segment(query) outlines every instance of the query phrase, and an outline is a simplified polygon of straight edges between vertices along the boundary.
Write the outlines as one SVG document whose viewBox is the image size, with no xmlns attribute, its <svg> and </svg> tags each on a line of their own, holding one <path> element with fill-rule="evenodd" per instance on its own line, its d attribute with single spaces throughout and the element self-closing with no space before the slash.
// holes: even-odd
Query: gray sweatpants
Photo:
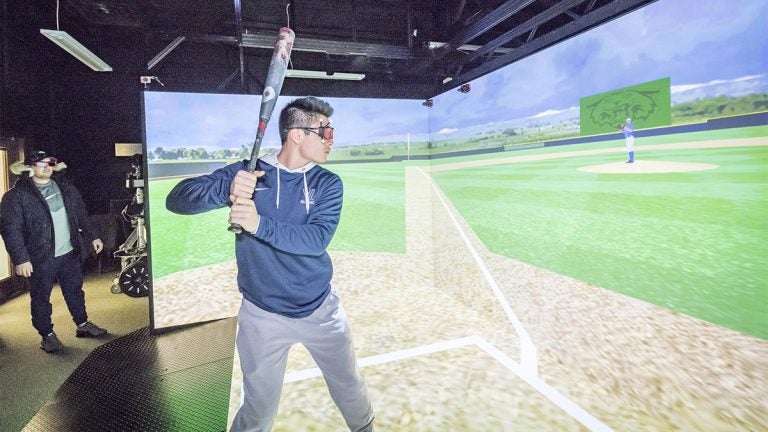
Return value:
<svg viewBox="0 0 768 432">
<path fill-rule="evenodd" d="M 243 377 L 244 402 L 233 421 L 231 431 L 270 431 L 277 413 L 289 350 L 295 343 L 302 343 L 312 356 L 323 375 L 331 396 L 352 432 L 373 432 L 373 412 L 366 385 L 357 365 L 351 333 L 347 318 L 336 291 L 332 289 L 320 307 L 307 317 L 296 319 L 265 311 L 243 298 L 238 316 L 238 329 L 236 341 Z"/>
</svg>

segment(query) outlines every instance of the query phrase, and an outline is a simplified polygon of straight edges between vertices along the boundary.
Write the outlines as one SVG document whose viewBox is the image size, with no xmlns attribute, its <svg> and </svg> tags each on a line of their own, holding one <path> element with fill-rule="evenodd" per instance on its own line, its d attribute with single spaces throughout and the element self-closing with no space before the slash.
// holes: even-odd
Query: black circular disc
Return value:
<svg viewBox="0 0 768 432">
<path fill-rule="evenodd" d="M 150 278 L 146 258 L 142 258 L 128 266 L 120 273 L 119 280 L 119 285 L 122 292 L 131 297 L 141 297 L 149 295 Z"/>
</svg>

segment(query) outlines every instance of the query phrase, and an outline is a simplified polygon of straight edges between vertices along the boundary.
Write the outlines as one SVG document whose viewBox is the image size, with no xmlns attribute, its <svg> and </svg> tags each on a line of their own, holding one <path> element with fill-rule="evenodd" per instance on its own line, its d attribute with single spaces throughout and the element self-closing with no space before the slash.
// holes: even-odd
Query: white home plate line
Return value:
<svg viewBox="0 0 768 432">
<path fill-rule="evenodd" d="M 376 365 L 473 345 L 481 349 L 509 369 L 545 397 L 591 431 L 612 431 L 609 427 L 572 401 L 538 378 L 536 352 L 535 348 L 530 337 L 512 310 L 484 262 L 453 214 L 433 180 L 428 174 L 417 168 L 422 175 L 429 181 L 467 247 L 511 322 L 521 341 L 521 364 L 518 364 L 503 352 L 479 336 L 472 336 L 364 358 L 357 360 L 361 367 Z M 285 374 L 285 382 L 288 383 L 322 376 L 318 367 Z"/>
<path fill-rule="evenodd" d="M 480 336 L 476 335 L 399 351 L 359 359 L 358 364 L 362 367 L 373 366 L 395 361 L 399 361 L 458 348 L 473 346 L 482 350 L 504 366 L 511 370 L 533 388 L 591 431 L 606 432 L 613 430 L 597 419 L 575 403 L 538 378 L 527 373 L 512 359 Z M 285 374 L 284 382 L 289 383 L 319 377 L 323 374 L 318 368 L 312 368 Z"/>
<path fill-rule="evenodd" d="M 607 431 L 611 429 L 577 405 L 538 378 L 537 357 L 536 349 L 529 335 L 513 311 L 482 258 L 464 231 L 445 200 L 441 191 L 437 186 L 431 176 L 424 172 L 421 168 L 417 167 L 418 171 L 429 181 L 432 187 L 476 263 L 480 269 L 518 335 L 521 345 L 521 364 L 518 365 L 503 353 L 485 341 L 478 337 L 481 342 L 479 346 L 511 370 L 535 389 L 592 431 Z"/>
<path fill-rule="evenodd" d="M 358 359 L 358 364 L 362 367 L 372 366 L 406 359 L 467 346 L 475 345 L 477 336 L 473 336 L 432 344 L 414 348 L 377 355 Z M 288 383 L 321 376 L 320 368 L 314 368 L 288 373 L 285 375 L 284 382 Z"/>
</svg>

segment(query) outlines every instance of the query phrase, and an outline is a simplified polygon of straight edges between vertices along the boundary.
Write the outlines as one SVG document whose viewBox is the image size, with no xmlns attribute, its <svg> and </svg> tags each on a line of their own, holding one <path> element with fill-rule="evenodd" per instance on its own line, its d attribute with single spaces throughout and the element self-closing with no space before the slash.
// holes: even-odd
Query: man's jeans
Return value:
<svg viewBox="0 0 768 432">
<path fill-rule="evenodd" d="M 75 324 L 81 324 L 87 321 L 87 316 L 84 297 L 83 285 L 82 264 L 76 252 L 72 251 L 66 254 L 35 265 L 32 274 L 29 279 L 31 286 L 30 290 L 32 323 L 35 328 L 41 336 L 45 336 L 54 331 L 51 319 L 52 309 L 50 298 L 54 283 L 58 282 L 70 313 Z"/>
</svg>

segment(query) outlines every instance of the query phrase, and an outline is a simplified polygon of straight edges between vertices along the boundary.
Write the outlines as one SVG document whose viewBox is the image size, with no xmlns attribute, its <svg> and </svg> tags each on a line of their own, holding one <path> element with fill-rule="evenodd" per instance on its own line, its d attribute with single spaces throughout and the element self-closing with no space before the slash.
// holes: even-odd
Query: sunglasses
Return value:
<svg viewBox="0 0 768 432">
<path fill-rule="evenodd" d="M 37 167 L 38 167 L 42 168 L 48 166 L 52 167 L 56 166 L 57 162 L 58 162 L 57 159 L 53 158 L 49 158 L 49 160 L 47 161 L 38 161 L 33 164 Z"/>
<path fill-rule="evenodd" d="M 325 140 L 333 140 L 334 132 L 334 128 L 328 125 L 322 126 L 316 128 L 304 127 L 291 127 L 287 129 L 300 129 L 312 132 L 318 135 Z"/>
</svg>

